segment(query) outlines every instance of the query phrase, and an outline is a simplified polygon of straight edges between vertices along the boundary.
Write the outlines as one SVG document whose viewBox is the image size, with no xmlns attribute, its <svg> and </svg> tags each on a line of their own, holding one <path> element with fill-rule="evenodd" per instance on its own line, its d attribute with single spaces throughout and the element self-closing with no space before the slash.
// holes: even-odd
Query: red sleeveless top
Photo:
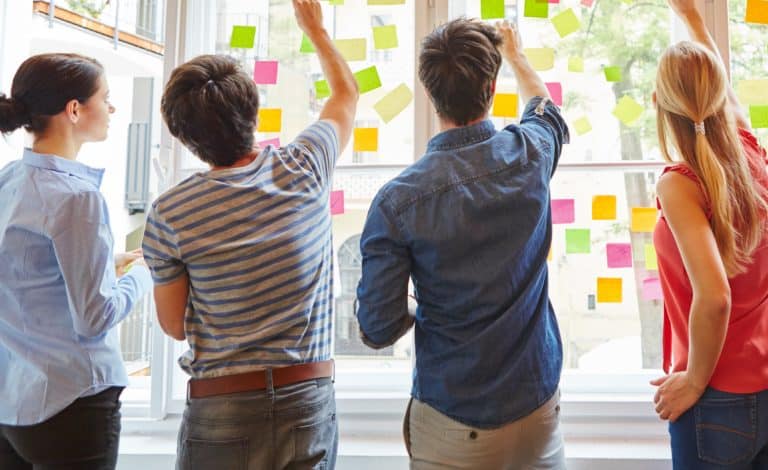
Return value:
<svg viewBox="0 0 768 470">
<path fill-rule="evenodd" d="M 768 230 L 753 255 L 753 260 L 746 272 L 729 279 L 732 302 L 731 313 L 724 346 L 709 385 L 714 388 L 728 393 L 752 393 L 768 389 Z M 693 291 L 678 248 L 672 233 L 662 213 L 653 233 L 654 243 L 658 258 L 658 267 L 664 302 L 663 349 L 663 370 L 668 373 L 687 370 L 689 339 L 688 323 Z M 768 188 L 768 175 L 766 171 L 766 151 L 760 147 L 754 135 L 748 130 L 740 129 L 739 134 L 755 180 L 764 187 Z M 699 180 L 693 171 L 685 164 L 677 164 L 665 168 L 664 173 L 673 171 L 687 176 L 699 184 Z"/>
</svg>

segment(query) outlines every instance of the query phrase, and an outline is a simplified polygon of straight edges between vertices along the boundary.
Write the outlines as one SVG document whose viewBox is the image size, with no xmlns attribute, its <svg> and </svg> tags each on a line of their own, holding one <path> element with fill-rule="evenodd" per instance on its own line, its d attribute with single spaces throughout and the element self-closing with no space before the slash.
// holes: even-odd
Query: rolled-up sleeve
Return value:
<svg viewBox="0 0 768 470">
<path fill-rule="evenodd" d="M 519 125 L 522 132 L 534 143 L 537 148 L 548 148 L 546 167 L 549 172 L 549 177 L 553 176 L 562 152 L 563 145 L 569 143 L 570 137 L 568 127 L 558 107 L 548 98 L 534 97 L 527 104 Z"/>
</svg>

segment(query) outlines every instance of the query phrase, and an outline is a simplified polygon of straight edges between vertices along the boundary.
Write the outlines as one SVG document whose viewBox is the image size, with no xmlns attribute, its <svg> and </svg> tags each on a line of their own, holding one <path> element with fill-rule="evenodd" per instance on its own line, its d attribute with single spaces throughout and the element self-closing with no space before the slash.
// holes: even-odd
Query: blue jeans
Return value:
<svg viewBox="0 0 768 470">
<path fill-rule="evenodd" d="M 235 470 L 320 469 L 334 469 L 338 444 L 338 430 L 336 416 L 333 380 L 326 378 L 312 380 L 276 388 L 195 399 L 188 399 L 178 438 L 177 470 L 231 469 Z"/>
<path fill-rule="evenodd" d="M 676 470 L 695 470 L 726 469 L 731 470 L 768 469 L 768 390 L 752 394 L 732 394 L 708 388 L 696 404 L 679 418 L 675 423 L 670 423 L 669 428 L 671 439 L 673 465 Z"/>
</svg>

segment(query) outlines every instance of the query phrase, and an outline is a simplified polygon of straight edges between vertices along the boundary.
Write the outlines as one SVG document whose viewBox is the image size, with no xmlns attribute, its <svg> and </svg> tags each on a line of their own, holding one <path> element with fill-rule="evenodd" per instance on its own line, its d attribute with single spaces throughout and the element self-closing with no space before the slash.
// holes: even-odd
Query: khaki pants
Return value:
<svg viewBox="0 0 768 470">
<path fill-rule="evenodd" d="M 564 445 L 559 426 L 559 391 L 549 400 L 529 415 L 496 429 L 479 429 L 459 423 L 418 400 L 412 399 L 409 404 L 404 423 L 404 436 L 410 459 L 410 469 L 415 470 L 464 469 L 493 470 L 498 469 L 512 470 L 523 469 L 565 469 Z"/>
</svg>

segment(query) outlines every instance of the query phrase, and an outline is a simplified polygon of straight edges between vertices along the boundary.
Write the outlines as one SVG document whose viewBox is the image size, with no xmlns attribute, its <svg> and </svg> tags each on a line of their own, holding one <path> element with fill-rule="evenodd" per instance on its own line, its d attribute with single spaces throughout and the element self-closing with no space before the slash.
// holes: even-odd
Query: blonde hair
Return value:
<svg viewBox="0 0 768 470">
<path fill-rule="evenodd" d="M 765 189 L 755 185 L 748 160 L 744 152 L 734 119 L 726 105 L 729 82 L 717 56 L 697 44 L 685 41 L 669 47 L 660 60 L 656 83 L 658 136 L 663 157 L 669 162 L 675 162 L 670 155 L 670 145 L 674 146 L 678 154 L 699 178 L 711 211 L 710 222 L 724 266 L 729 277 L 743 273 L 751 261 L 753 252 L 762 240 L 765 226 L 763 220 L 767 209 Z M 703 128 L 697 133 L 696 126 L 703 122 Z"/>
</svg>

